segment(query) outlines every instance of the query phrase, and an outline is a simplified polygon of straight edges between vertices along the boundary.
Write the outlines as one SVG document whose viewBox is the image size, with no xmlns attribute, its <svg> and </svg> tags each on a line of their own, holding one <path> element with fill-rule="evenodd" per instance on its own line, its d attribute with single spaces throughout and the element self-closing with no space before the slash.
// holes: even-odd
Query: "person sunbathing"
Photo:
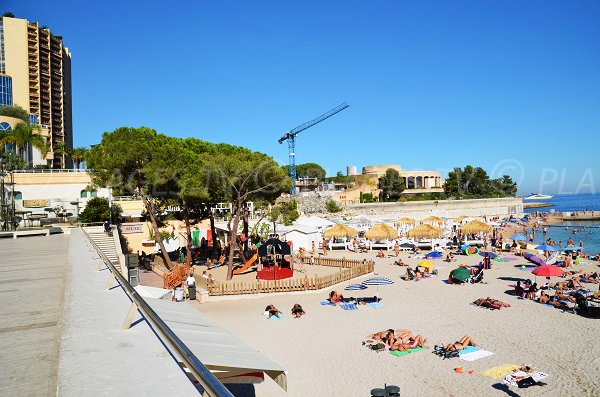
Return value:
<svg viewBox="0 0 600 397">
<path fill-rule="evenodd" d="M 542 291 L 540 296 L 538 300 L 539 303 L 546 304 L 551 300 L 550 296 L 547 295 L 545 291 Z"/>
<path fill-rule="evenodd" d="M 377 257 L 380 258 L 384 258 L 385 256 L 384 252 L 382 251 L 384 250 L 380 250 L 377 254 Z"/>
<path fill-rule="evenodd" d="M 555 298 L 554 297 L 555 301 L 557 298 L 562 301 L 569 301 L 574 303 L 576 300 L 572 296 L 566 295 L 563 293 L 563 289 L 559 287 L 556 291 L 554 296 Z"/>
<path fill-rule="evenodd" d="M 331 291 L 329 295 L 329 301 L 333 303 L 338 303 L 343 301 L 343 296 L 336 291 Z"/>
<path fill-rule="evenodd" d="M 275 306 L 271 304 L 266 307 L 265 311 L 268 312 L 268 317 L 269 319 L 273 317 L 280 318 L 279 314 L 281 313 Z"/>
<path fill-rule="evenodd" d="M 409 340 L 397 339 L 390 345 L 390 351 L 406 351 L 409 349 L 414 349 L 418 347 L 424 348 L 427 341 L 427 339 L 425 339 L 420 335 L 415 336 L 408 339 Z"/>
<path fill-rule="evenodd" d="M 501 301 L 488 297 L 484 299 L 483 298 L 479 299 L 477 299 L 474 303 L 475 305 L 492 309 L 498 309 L 498 310 L 504 307 L 511 307 L 511 305 Z"/>
<path fill-rule="evenodd" d="M 473 339 L 469 336 L 465 336 L 458 341 L 454 343 L 449 343 L 448 345 L 440 344 L 439 346 L 446 350 L 447 351 L 459 351 L 464 349 L 468 346 L 477 346 L 477 345 Z"/>
<path fill-rule="evenodd" d="M 451 262 L 455 261 L 454 255 L 451 251 L 450 253 L 448 253 L 445 259 L 446 262 Z"/>
<path fill-rule="evenodd" d="M 301 316 L 305 314 L 305 312 L 301 306 L 300 304 L 294 304 L 294 305 L 291 310 L 292 315 L 296 318 L 300 318 Z"/>
</svg>

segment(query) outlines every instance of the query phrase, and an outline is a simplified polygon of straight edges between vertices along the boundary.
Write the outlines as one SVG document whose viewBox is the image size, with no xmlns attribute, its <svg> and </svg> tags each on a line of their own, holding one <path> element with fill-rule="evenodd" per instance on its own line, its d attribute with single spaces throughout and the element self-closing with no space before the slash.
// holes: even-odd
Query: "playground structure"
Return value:
<svg viewBox="0 0 600 397">
<path fill-rule="evenodd" d="M 257 270 L 257 279 L 262 280 L 279 280 L 293 277 L 292 260 L 292 251 L 291 242 L 284 242 L 276 238 L 271 238 L 262 244 L 257 244 L 255 254 L 245 262 L 243 266 L 233 271 L 235 276 L 245 272 L 258 261 Z"/>
</svg>

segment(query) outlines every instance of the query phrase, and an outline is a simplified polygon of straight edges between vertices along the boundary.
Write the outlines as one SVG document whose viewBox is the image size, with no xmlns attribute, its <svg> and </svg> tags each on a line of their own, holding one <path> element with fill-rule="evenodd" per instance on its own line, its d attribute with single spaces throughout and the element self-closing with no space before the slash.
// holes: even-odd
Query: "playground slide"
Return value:
<svg viewBox="0 0 600 397">
<path fill-rule="evenodd" d="M 235 270 L 234 270 L 233 274 L 236 275 L 241 273 L 245 271 L 256 261 L 258 257 L 257 254 L 254 254 L 242 267 Z"/>
</svg>

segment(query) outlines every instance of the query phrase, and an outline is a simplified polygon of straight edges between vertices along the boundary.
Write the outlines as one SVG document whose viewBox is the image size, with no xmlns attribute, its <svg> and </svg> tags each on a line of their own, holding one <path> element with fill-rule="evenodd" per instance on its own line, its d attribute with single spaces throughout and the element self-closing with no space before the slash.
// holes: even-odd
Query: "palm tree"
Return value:
<svg viewBox="0 0 600 397">
<path fill-rule="evenodd" d="M 72 149 L 70 156 L 74 163 L 76 169 L 80 169 L 80 167 L 85 165 L 85 162 L 89 149 L 85 147 L 80 147 Z"/>
<path fill-rule="evenodd" d="M 18 123 L 12 130 L 4 131 L 2 135 L 0 135 L 0 145 L 3 146 L 10 144 L 14 146 L 18 154 L 25 160 L 26 164 L 29 164 L 28 147 L 29 145 L 39 150 L 44 159 L 48 150 L 45 138 L 38 134 L 39 127 L 24 123 Z"/>
<path fill-rule="evenodd" d="M 61 168 L 64 168 L 65 162 L 65 156 L 69 156 L 70 152 L 65 142 L 61 141 L 56 141 L 52 146 L 52 148 L 54 156 L 61 156 L 61 160 L 60 165 Z"/>
</svg>

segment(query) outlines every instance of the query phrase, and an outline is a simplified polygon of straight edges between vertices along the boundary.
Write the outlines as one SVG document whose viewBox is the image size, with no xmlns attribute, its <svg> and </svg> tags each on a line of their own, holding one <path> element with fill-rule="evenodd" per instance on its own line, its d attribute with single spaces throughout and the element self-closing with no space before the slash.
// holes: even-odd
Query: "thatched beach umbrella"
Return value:
<svg viewBox="0 0 600 397">
<path fill-rule="evenodd" d="M 408 237 L 415 238 L 437 238 L 441 236 L 444 232 L 441 228 L 428 224 L 422 224 L 408 231 Z"/>
<path fill-rule="evenodd" d="M 443 224 L 443 219 L 439 217 L 434 216 L 430 216 L 422 220 L 422 223 L 428 224 L 428 223 L 432 224 L 436 224 L 439 225 Z"/>
<path fill-rule="evenodd" d="M 352 237 L 357 235 L 358 231 L 355 229 L 346 225 L 339 224 L 327 230 L 323 233 L 323 237 L 326 238 Z"/>
<path fill-rule="evenodd" d="M 469 217 L 464 215 L 463 215 L 458 217 L 453 219 L 453 220 L 455 223 L 459 223 L 463 221 L 465 219 Z"/>
<path fill-rule="evenodd" d="M 414 219 L 406 217 L 401 217 L 403 218 L 398 219 L 395 223 L 397 226 L 402 225 L 413 225 L 416 223 Z"/>
<path fill-rule="evenodd" d="M 469 222 L 461 227 L 460 226 L 460 231 L 465 234 L 469 234 L 486 233 L 490 233 L 493 231 L 493 227 L 491 225 L 476 220 Z"/>
<path fill-rule="evenodd" d="M 371 240 L 375 240 L 394 239 L 398 237 L 398 234 L 396 230 L 390 226 L 385 224 L 378 224 L 375 225 L 365 233 L 365 237 Z"/>
</svg>

